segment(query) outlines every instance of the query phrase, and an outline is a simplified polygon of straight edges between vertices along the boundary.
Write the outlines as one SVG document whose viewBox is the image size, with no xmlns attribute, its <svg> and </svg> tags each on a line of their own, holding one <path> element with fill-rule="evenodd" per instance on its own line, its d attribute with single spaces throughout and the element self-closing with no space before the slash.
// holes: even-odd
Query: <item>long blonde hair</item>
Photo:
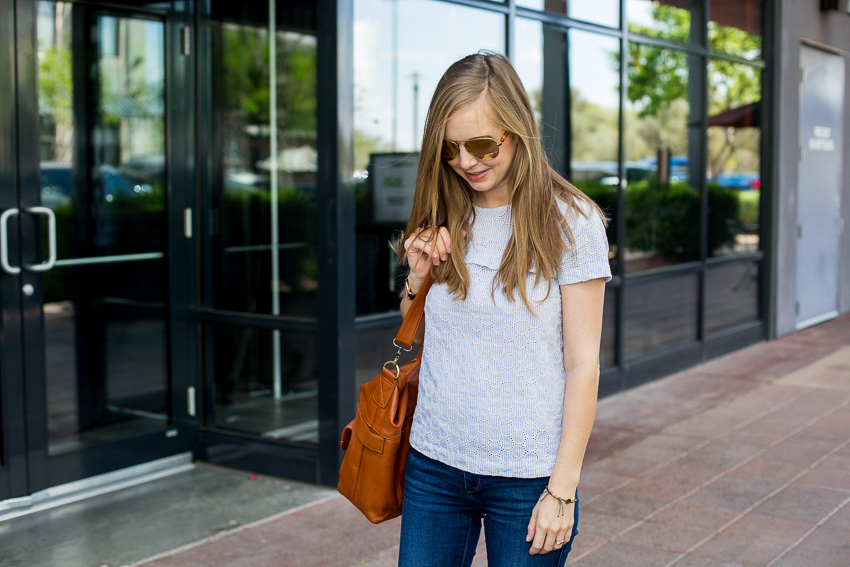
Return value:
<svg viewBox="0 0 850 567">
<path fill-rule="evenodd" d="M 552 169 L 543 151 L 533 110 L 518 75 L 507 58 L 499 54 L 483 51 L 464 58 L 450 66 L 439 82 L 430 104 L 426 120 L 412 211 L 404 236 L 393 244 L 402 264 L 407 260 L 401 242 L 420 228 L 447 227 L 452 243 L 452 251 L 447 261 L 431 269 L 432 279 L 438 283 L 446 283 L 450 292 L 458 299 L 465 299 L 469 286 L 469 273 L 464 259 L 471 227 L 474 223 L 473 189 L 440 157 L 447 121 L 458 111 L 468 108 L 482 98 L 488 102 L 492 123 L 516 136 L 516 148 L 508 179 L 513 229 L 493 284 L 493 292 L 500 285 L 504 294 L 513 302 L 516 291 L 529 310 L 533 310 L 528 300 L 526 287 L 527 275 L 533 267 L 536 273 L 535 285 L 541 280 L 551 282 L 558 272 L 560 258 L 567 248 L 574 249 L 575 242 L 565 217 L 574 214 L 588 215 L 594 209 L 605 222 L 605 215 L 596 204 Z M 557 199 L 567 204 L 567 216 L 560 213 Z M 588 205 L 582 208 L 576 204 L 580 201 Z"/>
</svg>

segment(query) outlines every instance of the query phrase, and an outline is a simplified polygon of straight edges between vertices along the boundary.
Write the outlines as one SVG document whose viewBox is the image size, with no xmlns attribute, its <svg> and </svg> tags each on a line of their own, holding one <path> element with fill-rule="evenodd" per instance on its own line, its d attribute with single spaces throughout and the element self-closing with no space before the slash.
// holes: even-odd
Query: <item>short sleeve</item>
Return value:
<svg viewBox="0 0 850 567">
<path fill-rule="evenodd" d="M 604 277 L 606 282 L 612 279 L 608 257 L 608 242 L 605 227 L 597 211 L 587 204 L 579 202 L 579 206 L 588 216 L 575 212 L 567 213 L 567 220 L 575 242 L 574 250 L 568 246 L 568 250 L 562 255 L 557 278 L 559 285 L 572 284 Z M 566 205 L 562 210 L 566 211 Z"/>
</svg>

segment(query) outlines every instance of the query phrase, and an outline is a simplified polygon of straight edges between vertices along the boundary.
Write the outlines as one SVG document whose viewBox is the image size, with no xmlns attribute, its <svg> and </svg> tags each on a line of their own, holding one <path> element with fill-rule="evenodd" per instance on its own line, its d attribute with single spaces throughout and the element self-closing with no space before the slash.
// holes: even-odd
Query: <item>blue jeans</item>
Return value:
<svg viewBox="0 0 850 567">
<path fill-rule="evenodd" d="M 575 505 L 575 522 L 570 540 L 561 548 L 545 554 L 529 555 L 531 543 L 526 541 L 527 527 L 534 507 L 548 482 L 548 478 L 514 478 L 480 475 L 465 472 L 425 456 L 414 449 L 410 452 L 406 469 L 399 558 L 399 567 L 469 567 L 472 563 L 479 537 L 483 518 L 489 567 L 564 566 L 577 531 L 579 505 Z"/>
</svg>

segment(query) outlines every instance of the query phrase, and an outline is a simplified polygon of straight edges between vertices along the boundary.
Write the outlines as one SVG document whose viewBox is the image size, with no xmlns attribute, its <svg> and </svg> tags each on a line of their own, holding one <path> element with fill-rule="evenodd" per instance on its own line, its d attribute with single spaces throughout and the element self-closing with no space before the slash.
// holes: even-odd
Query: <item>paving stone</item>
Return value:
<svg viewBox="0 0 850 567">
<path fill-rule="evenodd" d="M 638 497 L 667 502 L 674 500 L 699 487 L 707 481 L 717 475 L 714 471 L 698 468 L 672 464 L 665 466 L 638 479 L 617 491 L 618 494 L 626 494 Z"/>
<path fill-rule="evenodd" d="M 781 485 L 775 482 L 762 479 L 727 475 L 683 500 L 683 504 L 737 513 L 742 512 L 766 496 Z"/>
<path fill-rule="evenodd" d="M 807 486 L 827 488 L 850 491 L 850 468 L 846 471 L 832 470 L 828 468 L 816 467 L 796 481 L 797 484 Z"/>
<path fill-rule="evenodd" d="M 628 459 L 616 457 L 608 457 L 584 467 L 586 470 L 608 472 L 631 477 L 637 476 L 658 465 L 649 461 L 634 459 Z"/>
<path fill-rule="evenodd" d="M 842 454 L 837 453 L 827 457 L 818 466 L 818 468 L 822 468 L 828 470 L 833 470 L 841 472 L 845 472 L 850 471 L 850 455 L 846 456 Z"/>
<path fill-rule="evenodd" d="M 762 447 L 737 443 L 730 443 L 715 441 L 691 453 L 678 461 L 677 464 L 718 472 L 726 471 L 762 451 Z"/>
<path fill-rule="evenodd" d="M 639 520 L 662 507 L 664 503 L 659 501 L 639 498 L 626 495 L 615 492 L 602 495 L 593 501 L 586 504 L 582 504 L 583 509 L 599 513 L 611 515 L 622 518 L 627 518 Z"/>
<path fill-rule="evenodd" d="M 774 445 L 780 437 L 774 433 L 768 434 L 755 433 L 737 430 L 733 431 L 717 439 L 718 442 L 727 443 L 735 443 L 766 448 Z"/>
<path fill-rule="evenodd" d="M 570 564 L 571 560 L 574 564 L 577 560 L 576 558 L 607 542 L 605 538 L 599 538 L 580 533 L 573 542 L 573 546 L 568 558 L 567 564 Z"/>
<path fill-rule="evenodd" d="M 584 536 L 589 536 L 598 541 L 602 541 L 610 538 L 618 534 L 635 523 L 634 519 L 620 517 L 591 511 L 582 506 L 580 510 L 580 522 L 578 539 Z"/>
<path fill-rule="evenodd" d="M 679 503 L 672 506 L 652 517 L 649 521 L 655 523 L 661 523 L 674 526 L 680 526 L 713 531 L 720 528 L 736 517 L 737 513 L 683 504 Z"/>
<path fill-rule="evenodd" d="M 843 491 L 792 484 L 754 509 L 753 514 L 812 524 L 816 524 L 824 518 L 850 496 L 847 492 Z"/>
<path fill-rule="evenodd" d="M 693 551 L 691 554 L 725 560 L 757 565 L 766 565 L 805 534 L 812 527 L 806 524 L 756 516 L 747 515 Z"/>
<path fill-rule="evenodd" d="M 617 566 L 640 567 L 657 567 L 665 565 L 677 557 L 678 553 L 623 543 L 613 542 L 603 546 L 589 555 L 571 564 L 577 567 L 610 567 Z"/>
<path fill-rule="evenodd" d="M 812 407 L 792 402 L 792 403 L 776 409 L 762 418 L 769 422 L 780 422 L 784 424 L 794 424 L 801 426 L 819 418 L 825 415 L 828 412 L 822 408 Z"/>
<path fill-rule="evenodd" d="M 822 528 L 818 528 L 813 533 L 776 563 L 774 567 L 798 567 L 802 566 L 831 567 L 847 567 L 850 556 L 850 532 Z"/>
<path fill-rule="evenodd" d="M 850 390 L 850 382 L 847 378 L 850 373 L 850 347 L 845 347 L 804 368 L 783 377 L 779 382 L 785 384 L 792 384 L 826 389 L 825 393 L 814 396 L 828 404 L 830 401 L 827 396 L 832 393 L 832 402 L 840 403 L 843 399 L 839 393 Z"/>
<path fill-rule="evenodd" d="M 297 565 L 301 567 L 347 567 L 375 559 L 399 542 L 400 517 L 374 526 L 340 496 L 320 503 L 290 515 L 235 533 L 227 535 L 204 545 L 144 564 L 148 567 L 277 567 L 284 565 Z"/>
<path fill-rule="evenodd" d="M 693 555 L 689 555 L 674 564 L 674 567 L 745 567 L 741 564 L 736 562 L 731 562 Z"/>
<path fill-rule="evenodd" d="M 735 433 L 746 434 L 751 434 L 759 436 L 771 438 L 771 443 L 778 442 L 789 436 L 794 434 L 801 426 L 795 423 L 784 423 L 779 421 L 760 418 L 744 425 L 736 430 Z"/>
<path fill-rule="evenodd" d="M 811 426 L 813 428 L 825 429 L 833 431 L 846 433 L 850 432 L 850 417 L 846 416 L 842 413 L 834 413 L 827 416 L 818 421 Z"/>
<path fill-rule="evenodd" d="M 593 469 L 588 470 L 583 470 L 581 474 L 580 487 L 583 494 L 586 488 L 598 491 L 604 491 L 621 484 L 634 478 L 633 476 L 622 475 Z"/>
<path fill-rule="evenodd" d="M 735 469 L 734 474 L 738 476 L 753 478 L 760 478 L 781 483 L 783 483 L 790 480 L 807 468 L 807 464 L 792 463 L 773 461 L 763 456 L 760 456 L 755 458 Z"/>
<path fill-rule="evenodd" d="M 621 458 L 629 458 L 650 461 L 656 463 L 667 461 L 680 455 L 684 452 L 691 449 L 701 441 L 690 437 L 673 436 L 663 435 L 652 435 L 634 444 L 628 448 L 617 453 L 617 456 Z"/>
<path fill-rule="evenodd" d="M 822 527 L 833 529 L 846 531 L 850 532 L 850 506 L 846 505 L 841 509 L 839 510 L 824 523 Z"/>
<path fill-rule="evenodd" d="M 703 529 L 645 522 L 635 528 L 620 536 L 617 541 L 647 547 L 669 551 L 683 552 L 709 535 L 711 531 Z"/>
</svg>

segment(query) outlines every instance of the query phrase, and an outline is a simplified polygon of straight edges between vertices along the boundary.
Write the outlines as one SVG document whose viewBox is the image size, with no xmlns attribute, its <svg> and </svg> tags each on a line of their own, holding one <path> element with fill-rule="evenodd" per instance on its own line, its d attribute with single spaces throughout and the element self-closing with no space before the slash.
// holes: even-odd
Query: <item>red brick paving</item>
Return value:
<svg viewBox="0 0 850 567">
<path fill-rule="evenodd" d="M 850 315 L 779 340 L 754 346 L 601 402 L 580 489 L 582 514 L 578 536 L 568 563 L 581 567 L 728 567 L 732 566 L 809 567 L 848 567 L 850 558 L 850 372 L 840 388 L 800 382 L 800 376 L 817 375 L 818 362 L 850 344 Z M 397 562 L 399 519 L 374 527 L 340 496 L 274 519 L 144 563 L 151 567 L 263 567 L 267 566 L 390 567 Z M 483 537 L 473 567 L 487 567 Z M 794 375 L 794 385 L 775 382 L 800 368 L 806 371 Z"/>
</svg>

